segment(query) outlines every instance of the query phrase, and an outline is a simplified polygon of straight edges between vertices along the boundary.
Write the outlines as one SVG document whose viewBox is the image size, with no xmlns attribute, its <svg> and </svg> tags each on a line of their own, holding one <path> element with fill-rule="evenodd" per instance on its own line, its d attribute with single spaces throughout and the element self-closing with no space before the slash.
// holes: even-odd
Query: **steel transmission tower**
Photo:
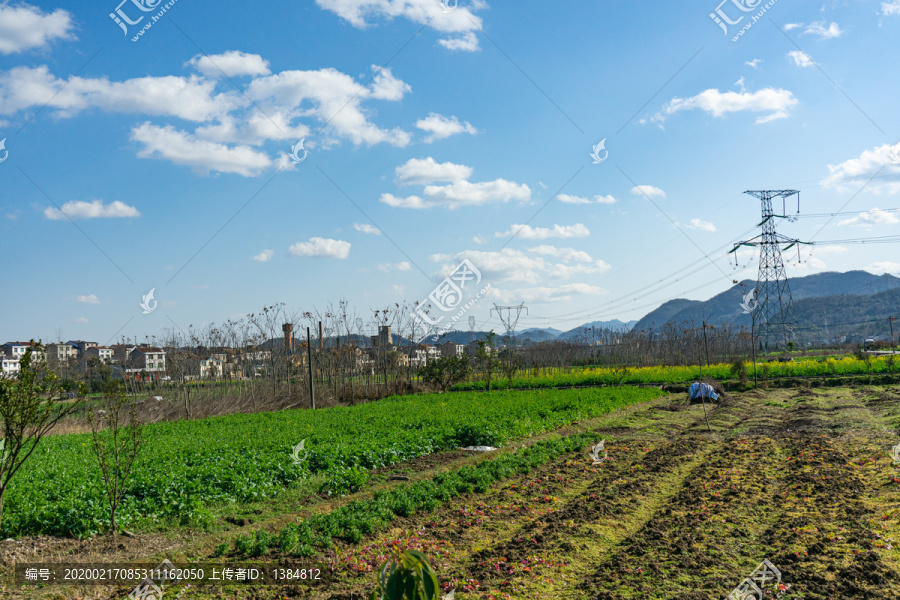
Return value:
<svg viewBox="0 0 900 600">
<path fill-rule="evenodd" d="M 760 254 L 756 297 L 751 302 L 752 325 L 754 340 L 758 336 L 760 346 L 766 351 L 786 348 L 793 341 L 794 331 L 797 325 L 797 320 L 792 303 L 792 297 L 782 258 L 782 245 L 785 251 L 795 245 L 806 243 L 796 239 L 789 238 L 776 232 L 775 218 L 788 218 L 785 210 L 787 198 L 797 195 L 797 210 L 799 214 L 799 190 L 761 190 L 743 192 L 760 199 L 762 219 L 759 225 L 762 229 L 761 234 L 749 240 L 738 242 L 730 252 L 732 253 L 742 246 L 759 246 Z M 772 200 L 781 197 L 783 202 L 782 214 L 775 214 Z"/>
<path fill-rule="evenodd" d="M 528 310 L 524 303 L 516 306 L 499 306 L 495 304 L 492 312 L 496 310 L 507 332 L 506 339 L 508 346 L 514 341 L 514 334 L 516 326 L 523 309 L 527 313 Z M 506 311 L 505 318 L 503 312 Z M 515 312 L 515 316 L 513 318 L 513 312 Z"/>
</svg>

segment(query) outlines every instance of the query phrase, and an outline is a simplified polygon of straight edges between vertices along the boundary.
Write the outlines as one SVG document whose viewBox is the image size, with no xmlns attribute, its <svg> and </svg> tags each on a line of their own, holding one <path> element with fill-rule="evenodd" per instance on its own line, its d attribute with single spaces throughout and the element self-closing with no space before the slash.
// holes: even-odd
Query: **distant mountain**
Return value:
<svg viewBox="0 0 900 600">
<path fill-rule="evenodd" d="M 587 323 L 558 335 L 558 339 L 565 340 L 576 338 L 591 337 L 591 330 L 610 330 L 620 332 L 628 332 L 636 323 L 636 321 L 623 322 L 617 319 L 607 321 L 596 321 Z"/>
<path fill-rule="evenodd" d="M 882 292 L 900 288 L 900 278 L 887 274 L 879 276 L 863 271 L 852 271 L 845 273 L 830 272 L 790 279 L 789 282 L 800 326 L 804 326 L 804 320 L 800 316 L 801 305 L 812 317 L 821 303 L 804 304 L 806 300 L 835 296 L 845 296 L 844 300 L 830 300 L 829 305 L 842 305 L 854 315 L 858 312 L 853 306 L 867 305 L 861 298 Z M 667 323 L 702 323 L 705 316 L 707 324 L 718 325 L 727 322 L 739 327 L 751 325 L 751 316 L 742 312 L 741 305 L 744 294 L 755 287 L 756 281 L 747 280 L 729 289 L 711 298 L 705 302 L 681 299 L 669 301 L 649 313 L 635 324 L 633 331 L 650 330 L 660 330 Z M 848 320 L 841 317 L 832 322 L 843 322 Z"/>
</svg>

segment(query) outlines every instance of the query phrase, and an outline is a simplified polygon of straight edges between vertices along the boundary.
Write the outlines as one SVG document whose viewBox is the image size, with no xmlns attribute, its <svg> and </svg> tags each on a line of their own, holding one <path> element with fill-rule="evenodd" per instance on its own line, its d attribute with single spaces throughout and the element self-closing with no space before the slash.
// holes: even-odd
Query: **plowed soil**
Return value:
<svg viewBox="0 0 900 600">
<path fill-rule="evenodd" d="M 590 422 L 597 441 L 604 440 L 608 458 L 595 466 L 586 449 L 560 458 L 526 475 L 503 481 L 484 494 L 470 494 L 448 502 L 435 511 L 393 521 L 390 527 L 355 545 L 343 544 L 334 552 L 316 558 L 335 573 L 328 585 L 219 589 L 201 587 L 167 592 L 165 597 L 196 598 L 307 598 L 321 600 L 368 598 L 377 571 L 395 545 L 423 550 L 431 560 L 446 593 L 453 589 L 457 600 L 503 598 L 627 600 L 636 599 L 722 599 L 738 586 L 766 559 L 778 569 L 780 577 L 763 585 L 764 597 L 788 599 L 900 599 L 900 461 L 893 460 L 892 449 L 900 443 L 900 387 L 849 389 L 756 391 L 730 395 L 725 403 L 693 406 L 672 395 Z M 295 562 L 289 557 L 271 556 L 262 560 Z"/>
</svg>

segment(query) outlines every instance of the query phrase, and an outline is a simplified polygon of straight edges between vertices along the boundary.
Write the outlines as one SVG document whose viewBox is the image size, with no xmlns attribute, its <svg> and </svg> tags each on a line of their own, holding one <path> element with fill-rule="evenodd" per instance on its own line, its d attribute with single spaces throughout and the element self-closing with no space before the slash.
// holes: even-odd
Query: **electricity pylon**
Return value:
<svg viewBox="0 0 900 600">
<path fill-rule="evenodd" d="M 507 345 L 512 345 L 511 342 L 514 342 L 514 332 L 522 310 L 528 311 L 527 307 L 523 304 L 513 306 L 499 306 L 495 304 L 492 312 L 496 310 L 507 332 L 506 339 Z M 507 311 L 504 319 L 503 311 Z M 515 316 L 511 315 L 515 310 Z"/>
<path fill-rule="evenodd" d="M 782 245 L 785 251 L 796 245 L 809 243 L 787 237 L 776 232 L 775 218 L 788 218 L 787 214 L 774 214 L 772 199 L 781 197 L 783 201 L 783 209 L 782 213 L 786 213 L 786 198 L 797 195 L 797 210 L 799 214 L 799 190 L 761 190 L 743 192 L 760 199 L 762 219 L 759 225 L 762 229 L 761 234 L 749 240 L 738 242 L 730 252 L 734 254 L 741 246 L 760 247 L 760 256 L 755 303 L 751 309 L 754 337 L 758 336 L 761 347 L 766 351 L 786 348 L 793 341 L 794 331 L 797 325 L 797 320 L 792 303 L 792 297 L 782 258 Z"/>
</svg>

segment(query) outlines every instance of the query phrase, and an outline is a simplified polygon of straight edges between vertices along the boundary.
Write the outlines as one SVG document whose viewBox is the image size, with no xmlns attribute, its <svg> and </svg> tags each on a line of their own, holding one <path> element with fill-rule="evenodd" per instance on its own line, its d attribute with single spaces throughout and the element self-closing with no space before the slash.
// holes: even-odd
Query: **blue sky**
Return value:
<svg viewBox="0 0 900 600">
<path fill-rule="evenodd" d="M 636 319 L 669 298 L 706 298 L 757 272 L 753 252 L 739 253 L 739 270 L 724 255 L 735 241 L 753 236 L 760 204 L 742 190 L 799 188 L 803 213 L 851 211 L 856 214 L 779 223 L 780 231 L 792 237 L 825 241 L 896 234 L 900 219 L 894 211 L 900 191 L 900 62 L 900 0 L 796 3 L 753 0 L 665 5 L 647 2 L 558 4 L 534 1 L 508 3 L 371 0 L 272 1 L 259 8 L 235 1 L 114 2 L 107 3 L 0 2 L 0 160 L 0 232 L 6 249 L 0 298 L 0 337 L 109 341 L 232 319 L 279 301 L 303 311 L 346 297 L 362 316 L 393 302 L 422 300 L 466 257 L 492 287 L 471 309 L 480 329 L 501 328 L 491 305 L 525 303 L 530 309 L 521 326 L 572 328 L 588 320 Z M 825 244 L 787 253 L 790 275 L 853 269 L 900 274 L 896 245 Z M 159 308 L 146 315 L 138 304 L 151 288 Z M 725 33 L 709 16 L 717 9 L 732 22 Z M 109 15 L 117 11 L 133 23 L 124 32 Z M 163 9 L 165 14 L 134 38 Z"/>
</svg>

